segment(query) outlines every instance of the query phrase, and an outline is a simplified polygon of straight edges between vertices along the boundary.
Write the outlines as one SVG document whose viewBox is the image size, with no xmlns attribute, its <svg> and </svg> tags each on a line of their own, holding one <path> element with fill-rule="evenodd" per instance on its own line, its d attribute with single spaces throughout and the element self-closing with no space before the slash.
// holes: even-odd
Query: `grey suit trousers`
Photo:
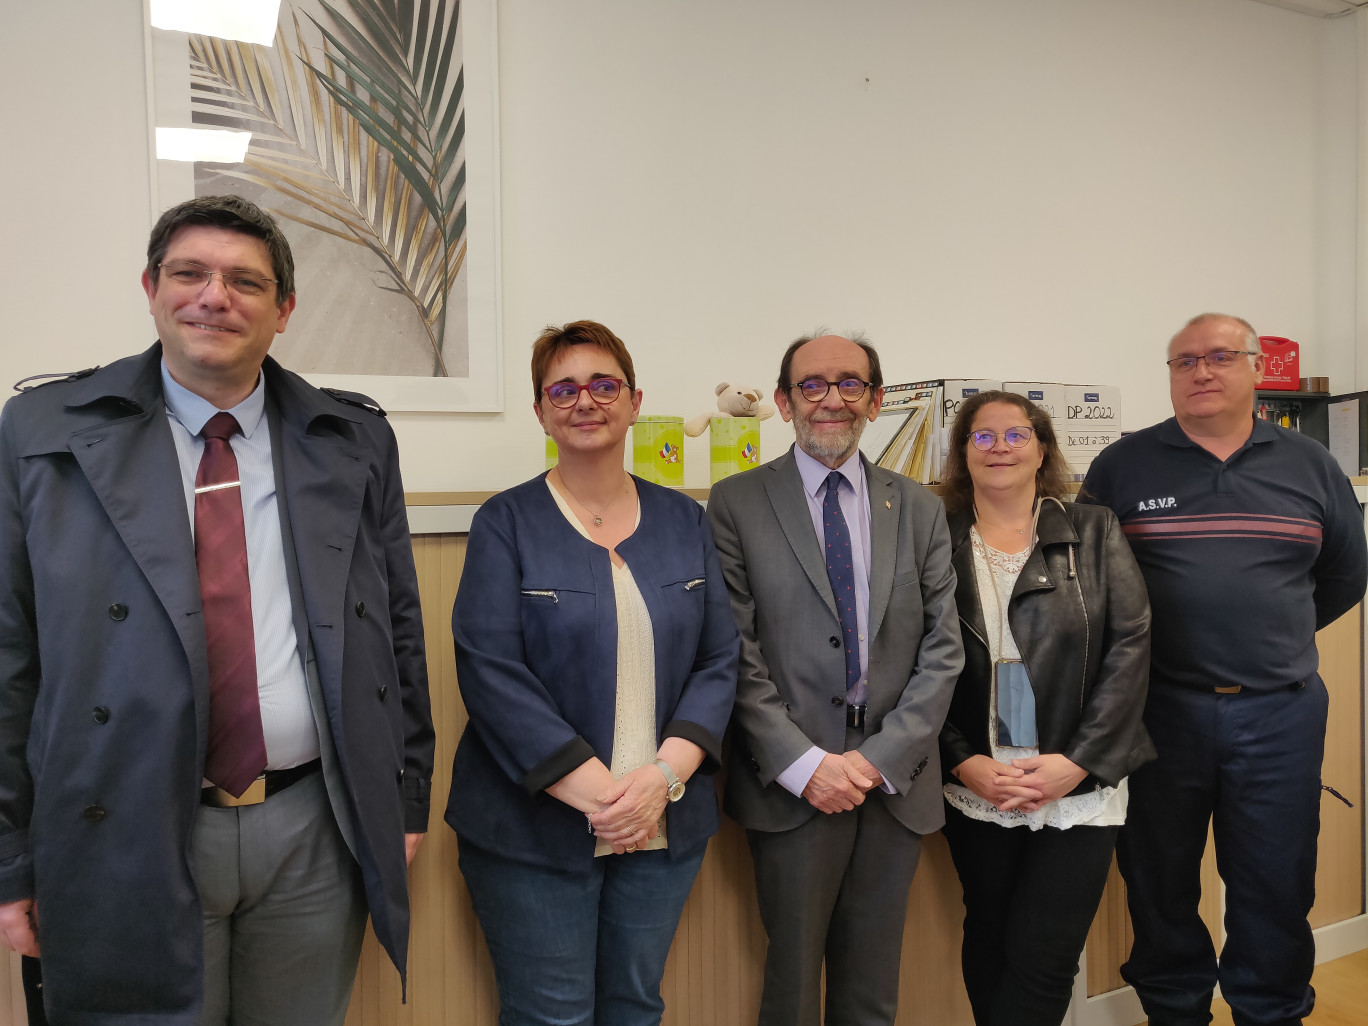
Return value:
<svg viewBox="0 0 1368 1026">
<path fill-rule="evenodd" d="M 193 865 L 204 910 L 205 1001 L 201 1026 L 340 1026 L 345 1019 L 368 915 L 360 868 L 343 839 L 330 806 L 323 774 L 317 771 L 260 804 L 226 809 L 201 807 L 192 838 Z"/>
<path fill-rule="evenodd" d="M 826 1026 L 893 1026 L 897 1010 L 901 949 L 908 893 L 920 855 L 922 837 L 897 821 L 888 810 L 882 794 L 871 792 L 856 810 L 831 815 L 818 813 L 791 831 L 746 831 L 754 863 L 760 914 L 769 939 L 759 1026 L 819 1026 L 821 1015 L 821 969 L 826 960 Z M 860 737 L 852 737 L 847 748 L 857 748 Z"/>
</svg>

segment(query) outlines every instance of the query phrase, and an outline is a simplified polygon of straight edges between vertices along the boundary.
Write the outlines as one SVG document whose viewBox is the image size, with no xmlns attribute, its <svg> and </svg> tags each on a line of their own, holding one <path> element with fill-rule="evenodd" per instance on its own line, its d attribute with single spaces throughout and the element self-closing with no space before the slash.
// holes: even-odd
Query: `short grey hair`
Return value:
<svg viewBox="0 0 1368 1026">
<path fill-rule="evenodd" d="M 791 366 L 794 355 L 799 348 L 817 338 L 830 334 L 824 326 L 809 334 L 798 337 L 791 342 L 783 355 L 777 383 L 780 391 L 786 391 L 794 384 L 790 379 Z M 878 353 L 863 331 L 854 331 L 839 335 L 856 345 L 865 352 L 870 366 L 870 380 L 873 388 L 880 388 L 883 384 L 881 365 Z"/>
<path fill-rule="evenodd" d="M 1232 322 L 1242 327 L 1245 334 L 1244 349 L 1249 355 L 1249 359 L 1252 367 L 1262 354 L 1262 350 L 1257 331 L 1249 322 L 1235 315 L 1211 312 L 1206 312 L 1198 315 L 1190 319 L 1170 340 L 1170 347 L 1177 336 L 1189 328 L 1196 327 L 1211 321 L 1222 320 Z"/>
</svg>

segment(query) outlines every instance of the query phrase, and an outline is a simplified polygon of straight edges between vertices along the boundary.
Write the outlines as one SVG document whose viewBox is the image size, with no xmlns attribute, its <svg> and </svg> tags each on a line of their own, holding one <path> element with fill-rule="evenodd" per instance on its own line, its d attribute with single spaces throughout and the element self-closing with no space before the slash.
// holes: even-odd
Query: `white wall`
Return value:
<svg viewBox="0 0 1368 1026">
<path fill-rule="evenodd" d="M 0 165 L 0 233 L 5 249 L 0 286 L 0 399 L 9 396 L 12 382 L 30 374 L 80 369 L 147 347 L 155 336 L 138 281 L 152 220 L 149 177 L 150 150 L 143 57 L 143 17 L 141 0 L 47 0 L 41 3 L 5 3 L 0 11 L 0 96 L 6 97 Z"/>
<path fill-rule="evenodd" d="M 1162 345 L 1187 316 L 1209 308 L 1243 314 L 1264 332 L 1302 339 L 1304 374 L 1331 374 L 1334 389 L 1355 388 L 1358 59 L 1354 19 L 1321 21 L 1245 0 L 862 0 L 579 0 L 502 0 L 499 13 L 506 412 L 501 415 L 395 415 L 410 490 L 499 488 L 529 476 L 542 465 L 526 367 L 529 344 L 543 324 L 590 316 L 608 323 L 633 349 L 648 412 L 690 415 L 711 407 L 713 384 L 725 378 L 771 386 L 784 343 L 812 327 L 864 328 L 882 351 L 889 380 L 944 375 L 1118 383 L 1128 429 L 1168 414 Z M 1 277 L 7 319 L 0 380 L 104 360 L 142 348 L 151 336 L 135 281 L 149 213 L 139 4 L 89 1 L 28 5 L 6 18 L 0 84 L 36 98 L 17 128 L 31 143 L 32 167 L 5 166 L 12 252 L 34 252 Z M 706 438 L 688 442 L 689 484 L 706 484 Z M 788 429 L 777 418 L 764 426 L 767 458 L 787 444 Z M 80 133 L 93 132 L 114 148 L 106 158 L 81 153 Z M 84 227 L 81 192 L 96 189 L 103 209 Z M 75 283 L 51 272 L 53 259 L 84 268 Z"/>
</svg>

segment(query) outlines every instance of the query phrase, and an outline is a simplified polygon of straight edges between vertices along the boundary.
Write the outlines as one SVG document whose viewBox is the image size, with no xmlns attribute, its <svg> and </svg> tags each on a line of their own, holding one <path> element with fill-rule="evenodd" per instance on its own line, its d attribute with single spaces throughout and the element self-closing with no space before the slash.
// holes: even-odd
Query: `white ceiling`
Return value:
<svg viewBox="0 0 1368 1026">
<path fill-rule="evenodd" d="M 1327 18 L 1338 17 L 1348 14 L 1361 7 L 1368 7 L 1368 0 L 1253 0 L 1253 1 L 1283 8 L 1316 17 Z"/>
</svg>

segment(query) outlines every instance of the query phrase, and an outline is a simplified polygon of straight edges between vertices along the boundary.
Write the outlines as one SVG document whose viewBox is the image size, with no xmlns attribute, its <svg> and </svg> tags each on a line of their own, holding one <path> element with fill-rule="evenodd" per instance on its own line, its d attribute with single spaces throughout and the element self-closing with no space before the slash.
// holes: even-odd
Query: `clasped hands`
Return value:
<svg viewBox="0 0 1368 1026">
<path fill-rule="evenodd" d="M 865 793 L 882 784 L 883 778 L 877 769 L 855 749 L 843 754 L 830 753 L 824 757 L 802 792 L 802 796 L 817 810 L 829 814 L 850 810 L 863 803 Z"/>
<path fill-rule="evenodd" d="M 1049 803 L 1069 794 L 1087 775 L 1087 771 L 1061 754 L 1053 753 L 1025 759 L 1014 759 L 1009 766 L 984 755 L 974 755 L 952 769 L 953 774 L 973 792 L 993 804 L 1002 812 L 1018 809 L 1027 812 L 1038 811 Z"/>
<path fill-rule="evenodd" d="M 652 762 L 626 774 L 594 797 L 602 807 L 596 812 L 586 814 L 594 834 L 611 845 L 614 853 L 621 854 L 656 837 L 660 819 L 668 800 L 668 786 L 662 771 Z"/>
</svg>

